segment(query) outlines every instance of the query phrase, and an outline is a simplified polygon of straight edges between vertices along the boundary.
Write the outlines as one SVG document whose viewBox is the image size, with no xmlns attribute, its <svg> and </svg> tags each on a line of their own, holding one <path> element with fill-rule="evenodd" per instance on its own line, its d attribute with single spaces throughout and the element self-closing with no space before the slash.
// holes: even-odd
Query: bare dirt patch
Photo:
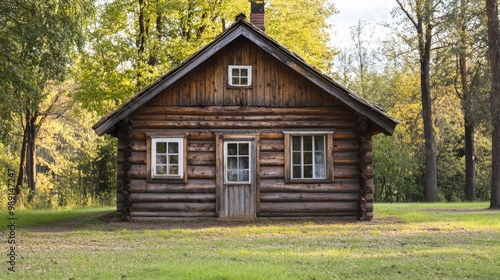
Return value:
<svg viewBox="0 0 500 280">
<path fill-rule="evenodd" d="M 355 224 L 376 225 L 398 222 L 398 219 L 377 219 L 367 222 L 362 222 L 355 220 L 349 220 L 337 218 L 312 218 L 290 219 L 265 219 L 259 218 L 252 220 L 223 220 L 215 218 L 208 218 L 177 220 L 153 221 L 135 221 L 123 222 L 117 212 L 104 214 L 98 213 L 94 215 L 66 220 L 47 225 L 36 226 L 29 229 L 30 232 L 66 232 L 78 230 L 130 230 L 158 230 L 181 229 L 200 229 L 214 227 L 225 227 L 229 228 L 245 226 L 266 226 L 273 225 L 277 226 L 290 225 L 302 225 L 307 223 L 311 223 L 319 225 L 336 224 Z"/>
</svg>

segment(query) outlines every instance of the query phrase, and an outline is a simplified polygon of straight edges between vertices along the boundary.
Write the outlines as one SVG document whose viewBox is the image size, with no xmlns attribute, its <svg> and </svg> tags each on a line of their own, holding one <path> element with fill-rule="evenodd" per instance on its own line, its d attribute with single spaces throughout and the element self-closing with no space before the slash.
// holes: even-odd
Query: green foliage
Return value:
<svg viewBox="0 0 500 280">
<path fill-rule="evenodd" d="M 52 85 L 64 80 L 72 56 L 83 44 L 82 26 L 86 24 L 88 17 L 93 12 L 93 0 L 69 0 L 27 1 L 1 1 L 0 6 L 0 32 L 1 36 L 0 47 L 5 50 L 0 55 L 0 81 L 0 95 L 2 99 L 8 101 L 0 103 L 0 110 L 3 117 L 0 121 L 0 128 L 5 129 L 5 133 L 17 131 L 16 124 L 22 127 L 22 132 L 17 136 L 22 138 L 19 160 L 19 186 L 23 187 L 25 177 L 30 190 L 28 200 L 31 201 L 36 198 L 37 189 L 36 184 L 37 167 L 36 162 L 36 141 L 41 128 L 48 116 L 57 114 L 59 95 L 50 95 L 50 89 Z M 4 136 L 1 140 L 8 144 L 15 142 L 19 139 L 9 139 Z"/>
<path fill-rule="evenodd" d="M 17 102 L 6 102 L 1 105 L 19 105 L 19 100 L 28 104 L 26 109 L 35 110 L 44 98 L 43 91 L 47 82 L 51 80 L 61 80 L 67 69 L 70 58 L 76 47 L 81 47 L 83 43 L 83 37 L 81 31 L 81 25 L 85 23 L 92 10 L 92 4 L 91 0 L 85 1 L 68 0 L 64 1 L 49 0 L 45 1 L 2 1 L 0 5 L 1 44 L 2 50 L 0 56 L 2 84 L 1 93 L 3 97 Z M 19 110 L 19 106 L 13 107 L 7 107 L 8 112 Z"/>
<path fill-rule="evenodd" d="M 298 54 L 306 61 L 326 73 L 331 73 L 333 58 L 337 53 L 330 44 L 330 37 L 331 27 L 326 20 L 337 12 L 332 1 L 328 0 L 309 0 L 301 1 L 279 0 L 270 0 L 266 2 L 266 33 L 282 44 Z"/>
<path fill-rule="evenodd" d="M 415 157 L 415 147 L 406 144 L 402 141 L 403 133 L 398 129 L 393 137 L 377 136 L 374 140 L 374 144 L 375 148 L 373 153 L 374 159 L 374 164 L 375 176 L 374 180 L 375 186 L 375 197 L 376 201 L 387 202 L 416 201 L 423 201 L 423 195 L 422 186 L 417 185 L 417 178 L 419 175 L 418 168 L 420 163 L 418 157 Z"/>
<path fill-rule="evenodd" d="M 435 131 L 438 175 L 438 195 L 440 201 L 460 201 L 465 199 L 465 128 L 466 122 L 474 127 L 477 199 L 482 200 L 488 199 L 491 173 L 491 155 L 489 103 L 488 97 L 489 87 L 489 71 L 486 60 L 486 52 L 484 8 L 478 1 L 443 1 L 435 4 L 433 12 L 439 24 L 434 27 L 430 79 L 433 108 L 433 127 Z M 413 24 L 402 12 L 393 11 L 397 23 L 388 26 L 393 30 L 389 40 L 378 42 L 379 49 L 375 50 L 368 48 L 373 40 L 365 29 L 370 27 L 362 23 L 352 27 L 353 47 L 345 50 L 338 56 L 337 67 L 337 78 L 369 101 L 382 107 L 391 115 L 403 122 L 390 139 L 378 135 L 374 140 L 374 168 L 375 196 L 377 201 L 423 201 L 425 178 L 424 145 L 423 124 L 421 118 L 422 111 L 420 87 L 418 43 Z M 413 12 L 429 3 L 429 1 L 400 1 L 407 10 Z M 465 58 L 467 65 L 462 70 L 468 78 L 464 84 L 461 75 L 461 58 Z"/>
<path fill-rule="evenodd" d="M 75 76 L 79 85 L 75 98 L 88 110 L 95 111 L 102 115 L 116 108 L 154 80 L 182 62 L 186 58 L 218 35 L 228 23 L 232 22 L 236 14 L 244 7 L 248 9 L 248 1 L 203 1 L 199 0 L 193 1 L 182 0 L 172 1 L 161 0 L 153 1 L 139 1 L 138 5 L 134 1 L 126 0 L 106 1 L 99 5 L 95 22 L 89 29 L 87 46 L 79 58 L 79 62 L 75 68 Z"/>
<path fill-rule="evenodd" d="M 67 115 L 63 118 L 51 119 L 49 124 L 40 132 L 39 156 L 40 155 L 39 169 L 44 170 L 39 176 L 39 180 L 45 176 L 45 184 L 41 184 L 39 195 L 45 199 L 39 199 L 38 208 L 63 207 L 73 207 L 107 205 L 111 205 L 115 203 L 116 183 L 116 140 L 110 137 L 99 137 L 92 131 L 91 126 L 100 117 L 95 114 L 79 110 L 80 114 Z"/>
<path fill-rule="evenodd" d="M 237 14 L 244 12 L 249 15 L 250 3 L 246 0 L 231 1 L 227 0 L 174 0 L 139 1 L 133 3 L 129 0 L 116 0 L 102 3 L 97 10 L 96 22 L 88 29 L 88 42 L 75 69 L 75 76 L 79 85 L 75 98 L 85 109 L 104 114 L 116 108 L 129 98 L 159 77 L 178 65 L 189 56 L 212 40 L 233 22 Z M 329 44 L 329 25 L 325 22 L 335 11 L 332 2 L 325 0 L 291 1 L 274 0 L 266 2 L 266 32 L 272 37 L 303 57 L 308 62 L 326 72 L 330 71 L 331 62 L 335 52 Z"/>
</svg>

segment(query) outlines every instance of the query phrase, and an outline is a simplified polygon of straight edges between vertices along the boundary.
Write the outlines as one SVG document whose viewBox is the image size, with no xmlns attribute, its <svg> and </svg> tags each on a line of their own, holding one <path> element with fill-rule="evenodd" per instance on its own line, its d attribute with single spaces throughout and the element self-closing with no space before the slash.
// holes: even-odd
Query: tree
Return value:
<svg viewBox="0 0 500 280">
<path fill-rule="evenodd" d="M 82 46 L 83 40 L 82 26 L 87 22 L 93 6 L 92 0 L 59 0 L 36 1 L 21 0 L 17 1 L 4 1 L 0 3 L 1 46 L 4 51 L 0 55 L 2 70 L 1 77 L 5 77 L 0 93 L 2 98 L 10 101 L 1 104 L 1 111 L 10 117 L 1 121 L 6 122 L 16 120 L 22 125 L 22 142 L 17 186 L 19 190 L 24 183 L 25 176 L 31 192 L 31 200 L 36 194 L 36 140 L 41 127 L 46 119 L 53 113 L 59 99 L 57 95 L 51 100 L 47 100 L 47 93 L 46 88 L 49 83 L 62 80 L 67 71 L 71 55 L 76 46 Z M 41 107 L 42 102 L 46 104 L 45 108 Z M 2 127 L 9 127 L 7 123 Z"/>
<path fill-rule="evenodd" d="M 489 51 L 489 60 L 491 72 L 491 82 L 490 101 L 493 131 L 492 132 L 492 169 L 491 196 L 490 207 L 500 209 L 500 29 L 498 15 L 498 0 L 486 0 L 486 11 L 488 19 L 488 38 L 489 43 L 488 47 Z"/>
<path fill-rule="evenodd" d="M 476 143 L 475 145 L 476 132 L 481 123 L 488 119 L 488 110 L 484 98 L 487 88 L 488 80 L 486 52 L 487 44 L 485 36 L 486 33 L 484 21 L 484 7 L 477 1 L 457 0 L 452 2 L 452 7 L 449 14 L 449 46 L 444 50 L 450 54 L 450 60 L 452 60 L 450 67 L 439 67 L 442 69 L 453 72 L 452 76 L 454 91 L 460 100 L 464 118 L 464 145 L 465 147 L 463 155 L 465 158 L 465 197 L 467 201 L 475 201 L 477 192 L 476 175 Z"/>
<path fill-rule="evenodd" d="M 301 56 L 306 61 L 325 73 L 331 72 L 333 59 L 337 52 L 330 44 L 330 26 L 326 20 L 337 12 L 331 0 L 302 0 L 298 1 L 282 0 L 266 0 L 266 17 L 265 21 L 266 27 L 266 33 L 283 45 L 289 48 Z"/>
<path fill-rule="evenodd" d="M 248 1 L 210 0 L 157 0 L 153 1 L 137 0 L 115 0 L 102 3 L 97 8 L 97 19 L 89 29 L 87 33 L 89 38 L 85 51 L 81 53 L 74 75 L 79 87 L 74 98 L 86 109 L 104 114 L 119 106 L 134 94 L 166 72 L 180 64 L 186 58 L 204 45 L 208 43 L 227 27 L 227 25 L 244 7 L 249 9 Z"/>
<path fill-rule="evenodd" d="M 76 82 L 80 85 L 75 97 L 85 108 L 104 114 L 117 107 L 145 86 L 178 65 L 200 48 L 211 41 L 235 20 L 235 16 L 241 12 L 249 13 L 250 7 L 248 0 L 157 0 L 153 1 L 137 0 L 116 0 L 103 3 L 97 9 L 97 20 L 88 31 L 89 42 L 80 57 L 75 72 Z M 266 4 L 266 33 L 299 54 L 308 62 L 326 72 L 330 69 L 332 59 L 336 52 L 328 45 L 329 39 L 327 18 L 336 11 L 329 0 L 288 1 L 282 0 L 268 0 Z"/>
<path fill-rule="evenodd" d="M 403 3 L 403 0 L 396 0 L 399 8 L 413 27 L 417 35 L 418 49 L 420 69 L 420 81 L 421 91 L 422 113 L 424 128 L 426 171 L 425 196 L 427 202 L 434 202 L 438 200 L 437 191 L 437 162 L 436 151 L 435 134 L 433 126 L 433 121 L 430 79 L 431 53 L 434 33 L 434 29 L 437 23 L 435 16 L 437 4 L 432 0 L 408 0 Z"/>
<path fill-rule="evenodd" d="M 369 69 L 369 56 L 367 42 L 363 39 L 365 24 L 358 20 L 358 25 L 351 27 L 351 39 L 354 41 L 355 59 L 357 66 L 356 68 L 358 76 L 360 90 L 357 92 L 364 98 L 366 98 L 367 92 L 366 84 L 367 82 L 366 80 Z"/>
</svg>

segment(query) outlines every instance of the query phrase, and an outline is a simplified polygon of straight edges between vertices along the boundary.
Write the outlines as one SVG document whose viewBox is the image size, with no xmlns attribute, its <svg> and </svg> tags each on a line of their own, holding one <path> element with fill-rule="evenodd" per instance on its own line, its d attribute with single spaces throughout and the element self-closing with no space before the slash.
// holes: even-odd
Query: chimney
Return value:
<svg viewBox="0 0 500 280">
<path fill-rule="evenodd" d="M 251 8 L 250 23 L 254 25 L 258 28 L 264 32 L 265 32 L 265 22 L 264 24 L 265 16 L 265 12 L 264 7 L 265 5 L 264 0 L 249 0 L 251 3 Z"/>
</svg>

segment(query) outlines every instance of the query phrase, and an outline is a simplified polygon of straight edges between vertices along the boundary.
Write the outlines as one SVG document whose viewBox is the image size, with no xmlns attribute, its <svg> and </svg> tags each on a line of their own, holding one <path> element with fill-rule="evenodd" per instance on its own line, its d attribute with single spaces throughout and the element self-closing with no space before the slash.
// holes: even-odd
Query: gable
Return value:
<svg viewBox="0 0 500 280">
<path fill-rule="evenodd" d="M 340 102 L 344 106 L 358 115 L 365 116 L 380 132 L 391 135 L 399 121 L 386 114 L 383 110 L 371 104 L 351 91 L 319 72 L 313 67 L 305 62 L 295 54 L 279 44 L 256 27 L 245 21 L 241 16 L 233 25 L 221 34 L 213 41 L 189 58 L 178 67 L 172 70 L 148 86 L 119 108 L 97 122 L 93 127 L 97 134 L 112 133 L 120 121 L 126 118 L 157 97 L 167 89 L 187 77 L 196 68 L 218 55 L 222 49 L 241 38 L 246 38 L 266 53 L 282 63 L 283 67 L 294 72 L 309 81 L 329 94 Z M 277 82 L 269 84 L 270 88 L 280 88 L 272 95 L 268 95 L 266 89 L 268 83 L 259 83 L 265 88 L 252 92 L 256 95 L 256 99 L 248 99 L 252 102 L 259 101 L 259 97 L 264 97 L 263 101 L 272 103 L 289 102 L 277 96 L 285 91 L 281 89 L 283 85 L 287 86 L 287 83 L 283 84 L 280 78 L 282 74 L 277 74 Z M 202 102 L 206 97 L 201 95 L 197 81 L 196 86 L 189 84 L 189 103 L 192 98 Z M 187 85 L 183 85 L 183 91 L 179 90 L 178 102 L 187 102 Z M 241 92 L 226 100 L 241 104 L 244 94 Z M 214 92 L 214 102 L 220 101 L 220 89 L 223 81 L 213 81 L 222 83 L 220 87 L 214 87 L 218 92 Z M 200 89 L 213 86 L 206 83 L 199 85 Z M 306 98 L 307 102 L 313 102 L 314 97 L 310 100 Z M 238 60 L 240 56 L 232 56 Z M 268 76 L 264 72 L 264 79 Z M 281 70 L 277 73 L 286 73 Z M 176 98 L 174 93 L 171 98 Z M 198 80 L 201 82 L 207 78 Z M 181 99 L 180 92 L 183 94 Z"/>
<path fill-rule="evenodd" d="M 246 38 L 240 37 L 232 42 L 210 58 L 195 68 L 188 74 L 170 87 L 166 89 L 147 104 L 151 106 L 253 106 L 276 107 L 296 107 L 337 106 L 339 102 L 332 96 L 263 50 Z M 228 86 L 228 65 L 247 65 L 252 66 L 252 86 L 248 88 L 236 88 Z"/>
</svg>

